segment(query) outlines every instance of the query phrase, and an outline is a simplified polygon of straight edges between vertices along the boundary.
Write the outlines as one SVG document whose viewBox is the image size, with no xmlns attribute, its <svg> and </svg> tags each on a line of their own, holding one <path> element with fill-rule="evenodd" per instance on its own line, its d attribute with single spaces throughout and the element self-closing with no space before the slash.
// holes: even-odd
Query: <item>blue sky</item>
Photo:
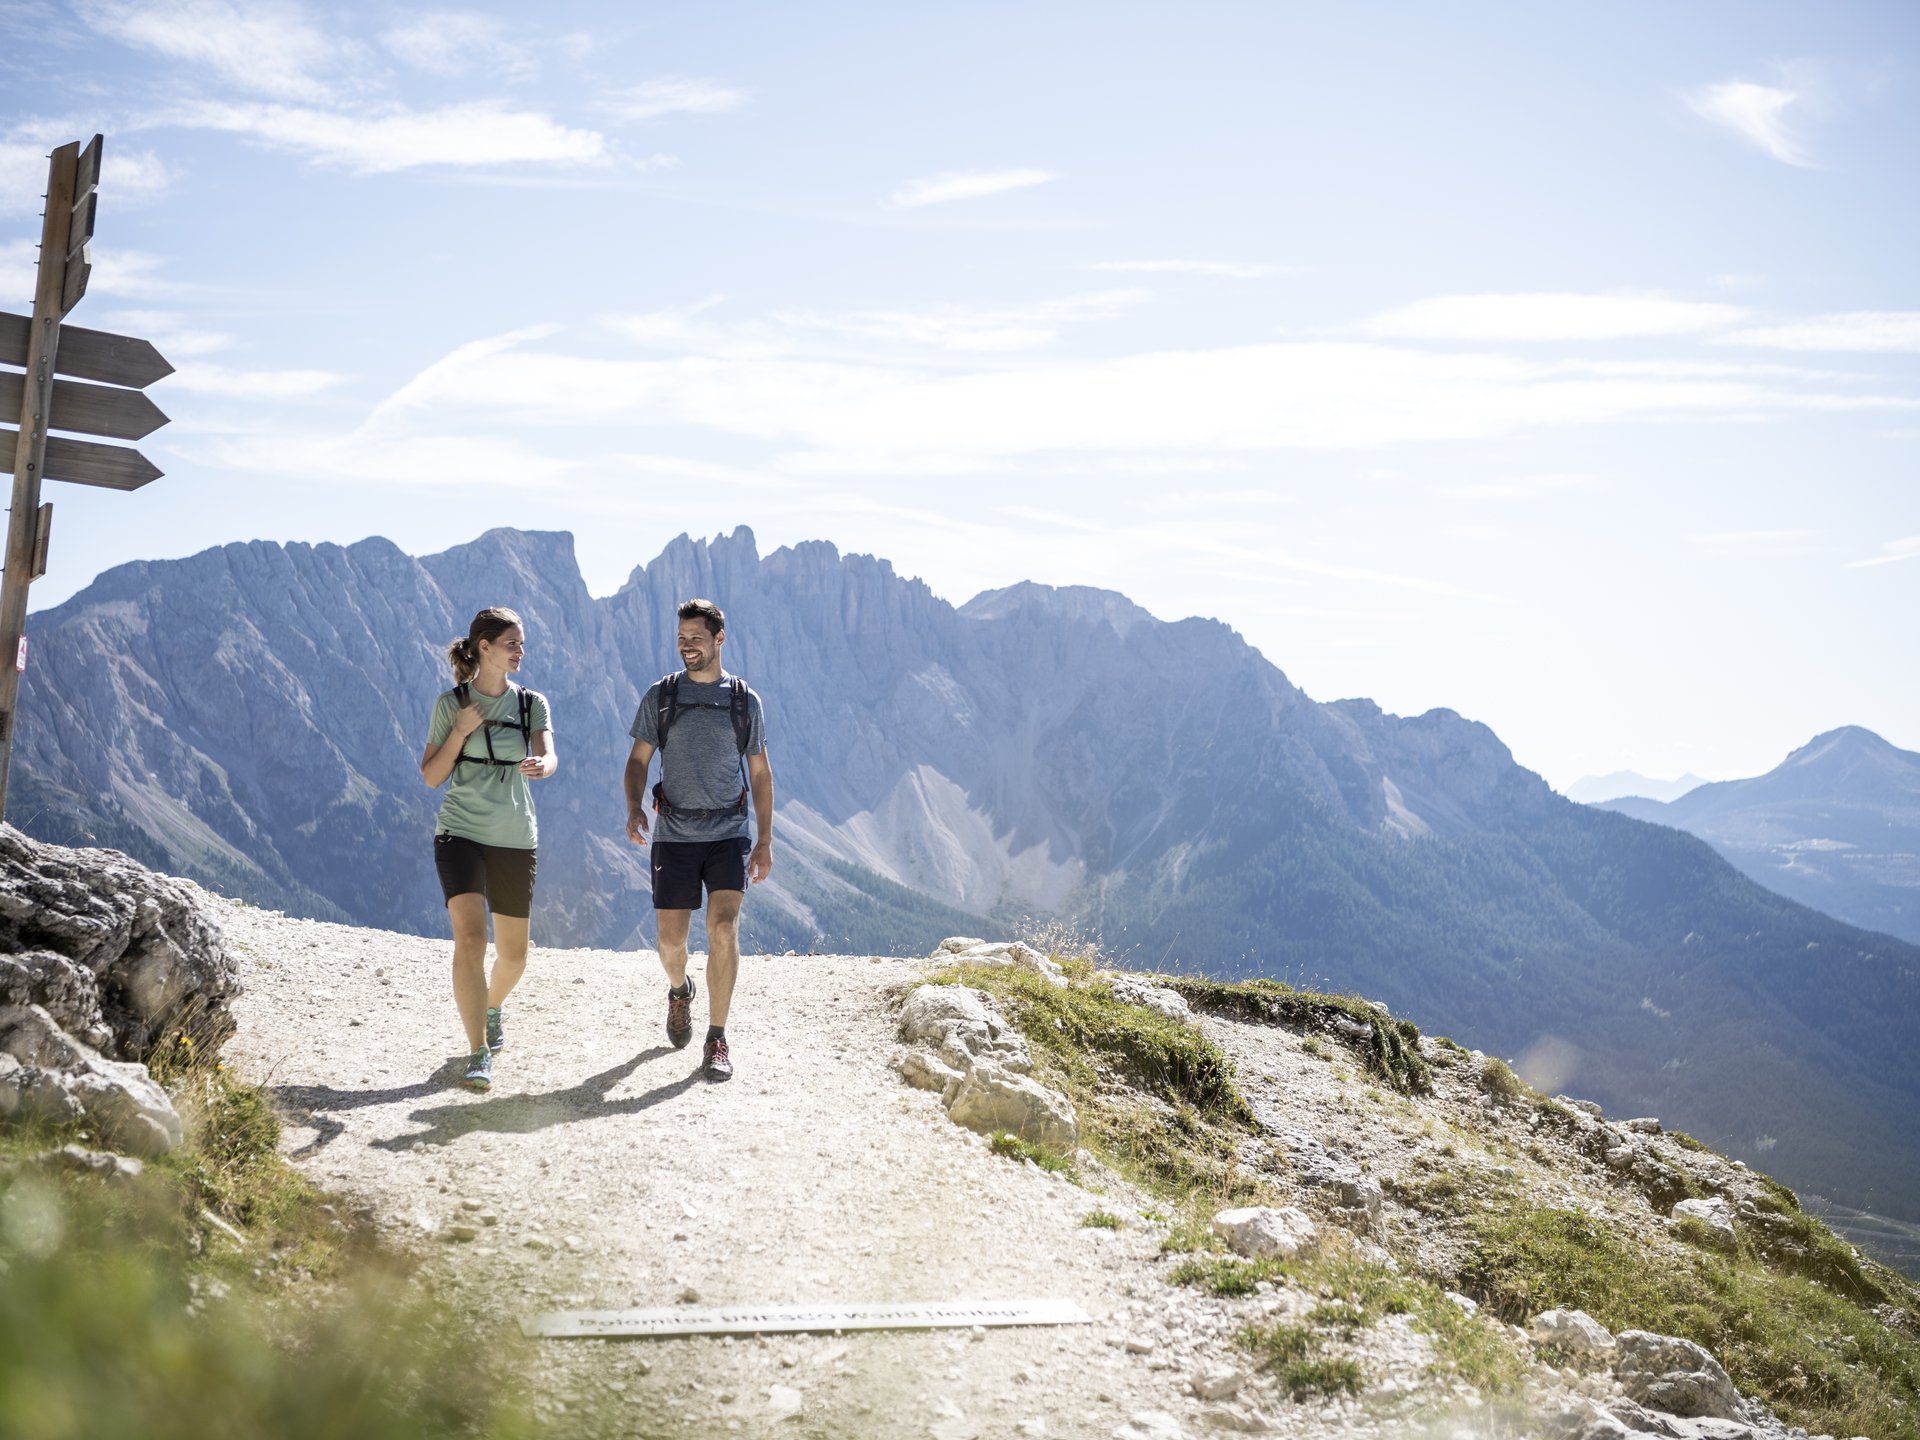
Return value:
<svg viewBox="0 0 1920 1440">
<path fill-rule="evenodd" d="M 47 147 L 107 133 L 92 289 L 71 322 L 153 337 L 179 369 L 152 391 L 174 422 L 141 446 L 169 474 L 133 496 L 50 486 L 59 514 L 41 609 L 111 565 L 246 538 L 346 542 L 378 533 L 425 554 L 499 524 L 572 531 L 591 588 L 605 594 L 674 535 L 753 527 L 764 551 L 809 537 L 884 556 L 952 601 L 1021 579 L 1118 588 L 1160 615 L 1228 621 L 1319 700 L 1364 694 L 1403 714 L 1445 705 L 1486 723 L 1556 785 L 1619 768 L 1720 778 L 1761 772 L 1818 731 L 1853 722 L 1920 749 L 1920 280 L 1920 11 L 1908 5 L 607 5 L 386 7 L 0 0 L 0 308 L 27 308 Z"/>
</svg>

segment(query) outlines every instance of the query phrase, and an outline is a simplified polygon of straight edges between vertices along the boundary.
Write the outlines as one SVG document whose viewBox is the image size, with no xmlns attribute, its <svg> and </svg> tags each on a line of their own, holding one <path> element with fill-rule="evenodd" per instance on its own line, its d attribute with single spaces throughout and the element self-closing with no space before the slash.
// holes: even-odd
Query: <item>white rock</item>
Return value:
<svg viewBox="0 0 1920 1440">
<path fill-rule="evenodd" d="M 1528 1336 L 1534 1343 L 1551 1345 L 1570 1354 L 1585 1356 L 1605 1356 L 1614 1353 L 1616 1343 L 1612 1334 L 1583 1311 L 1575 1309 L 1553 1309 L 1534 1316 L 1528 1327 Z"/>
<path fill-rule="evenodd" d="M 1724 1369 L 1710 1352 L 1692 1341 L 1640 1331 L 1625 1331 L 1618 1337 L 1619 1357 L 1613 1368 L 1627 1394 L 1638 1403 L 1679 1416 L 1707 1416 L 1736 1421 L 1746 1419 L 1744 1404 Z"/>
<path fill-rule="evenodd" d="M 780 1384 L 773 1384 L 767 1389 L 768 1407 L 771 1417 L 776 1420 L 792 1419 L 800 1414 L 803 1404 L 803 1393 L 797 1388 Z"/>
<path fill-rule="evenodd" d="M 941 942 L 933 952 L 934 958 L 959 954 L 971 949 L 984 945 L 986 942 L 976 937 L 949 937 Z"/>
<path fill-rule="evenodd" d="M 1201 1420 L 1212 1428 L 1241 1433 L 1272 1433 L 1280 1428 L 1273 1420 L 1257 1408 L 1238 1404 L 1214 1405 L 1202 1412 Z"/>
<path fill-rule="evenodd" d="M 1662 1123 L 1657 1118 L 1651 1117 L 1630 1118 L 1622 1122 L 1628 1130 L 1636 1133 L 1656 1135 L 1663 1133 Z"/>
<path fill-rule="evenodd" d="M 1255 1259 L 1275 1256 L 1285 1259 L 1293 1257 L 1317 1243 L 1318 1235 L 1312 1220 L 1301 1210 L 1291 1207 L 1244 1207 L 1217 1212 L 1212 1219 L 1210 1228 L 1238 1254 Z"/>
<path fill-rule="evenodd" d="M 1231 1399 L 1245 1383 L 1246 1375 L 1235 1367 L 1210 1367 L 1197 1372 L 1190 1378 L 1190 1387 L 1196 1397 L 1210 1401 Z"/>
<path fill-rule="evenodd" d="M 894 1055 L 892 1065 L 909 1084 L 916 1088 L 944 1093 L 950 1084 L 957 1084 L 963 1077 L 963 1072 L 949 1065 L 942 1059 L 923 1050 L 903 1048 Z"/>
<path fill-rule="evenodd" d="M 1478 1312 L 1479 1304 L 1471 1298 L 1458 1292 L 1446 1291 L 1446 1298 L 1467 1315 L 1472 1316 Z"/>
<path fill-rule="evenodd" d="M 982 1134 L 1005 1130 L 1029 1141 L 1071 1153 L 1078 1143 L 1077 1117 L 1069 1100 L 1028 1077 L 1011 1072 L 993 1060 L 982 1058 L 968 1071 L 949 1101 L 948 1114 L 955 1122 Z"/>
<path fill-rule="evenodd" d="M 1724 1198 L 1718 1196 L 1705 1199 L 1688 1199 L 1677 1202 L 1669 1213 L 1675 1220 L 1692 1219 L 1707 1227 L 1722 1248 L 1732 1249 L 1737 1241 L 1732 1214 Z"/>
<path fill-rule="evenodd" d="M 1136 977 L 1109 971 L 1101 975 L 1110 985 L 1114 998 L 1124 1003 L 1139 1005 L 1169 1020 L 1185 1024 L 1191 1020 L 1191 1010 L 1184 998 L 1169 988 L 1152 984 Z"/>
<path fill-rule="evenodd" d="M 1188 1434 L 1174 1416 L 1163 1411 L 1143 1410 L 1131 1414 L 1127 1421 L 1113 1432 L 1114 1440 L 1188 1440 Z"/>
</svg>

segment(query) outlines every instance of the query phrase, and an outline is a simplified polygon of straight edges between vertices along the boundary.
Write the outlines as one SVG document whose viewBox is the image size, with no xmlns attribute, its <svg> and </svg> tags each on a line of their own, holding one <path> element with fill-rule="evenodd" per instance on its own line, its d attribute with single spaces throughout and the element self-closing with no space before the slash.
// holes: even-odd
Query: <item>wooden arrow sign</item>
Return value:
<svg viewBox="0 0 1920 1440">
<path fill-rule="evenodd" d="M 47 425 L 51 429 L 130 440 L 139 440 L 169 421 L 167 416 L 142 391 L 58 380 L 54 381 Z M 0 370 L 0 415 L 19 415 L 25 391 L 25 375 Z"/>
<path fill-rule="evenodd" d="M 112 446 L 50 435 L 45 442 L 44 478 L 124 491 L 137 489 L 164 474 L 139 452 L 127 447 Z M 13 447 L 18 431 L 11 427 L 0 427 L 0 469 L 13 470 Z"/>
<path fill-rule="evenodd" d="M 139 389 L 173 373 L 173 368 L 149 341 L 62 324 L 55 359 L 56 374 Z M 32 322 L 25 316 L 0 311 L 0 364 L 25 368 Z"/>
</svg>

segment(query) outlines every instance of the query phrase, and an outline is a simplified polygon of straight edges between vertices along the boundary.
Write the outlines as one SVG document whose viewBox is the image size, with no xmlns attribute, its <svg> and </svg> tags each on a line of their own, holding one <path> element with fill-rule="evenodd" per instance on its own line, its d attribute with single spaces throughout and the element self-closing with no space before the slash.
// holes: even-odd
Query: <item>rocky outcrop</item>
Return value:
<svg viewBox="0 0 1920 1440">
<path fill-rule="evenodd" d="M 964 986 L 929 984 L 912 990 L 902 1007 L 897 1034 L 907 1047 L 895 1054 L 894 1066 L 912 1086 L 939 1091 L 952 1121 L 983 1134 L 1002 1131 L 1071 1155 L 1078 1143 L 1078 1121 L 1070 1100 L 1030 1078 L 1031 1063 L 1024 1038 L 1000 1015 L 987 993 Z"/>
<path fill-rule="evenodd" d="M 1320 1238 L 1312 1219 L 1297 1208 L 1261 1206 L 1223 1210 L 1212 1216 L 1211 1229 L 1236 1254 L 1252 1259 L 1270 1258 L 1291 1259 L 1314 1246 Z"/>
<path fill-rule="evenodd" d="M 149 872 L 116 851 L 67 849 L 35 843 L 8 826 L 0 826 L 0 1122 L 90 1123 L 113 1148 L 143 1155 L 164 1153 L 181 1143 L 182 1119 L 144 1064 L 161 1044 L 184 1040 L 207 1056 L 233 1032 L 228 1004 L 239 990 L 237 971 L 216 925 L 191 884 Z"/>
</svg>

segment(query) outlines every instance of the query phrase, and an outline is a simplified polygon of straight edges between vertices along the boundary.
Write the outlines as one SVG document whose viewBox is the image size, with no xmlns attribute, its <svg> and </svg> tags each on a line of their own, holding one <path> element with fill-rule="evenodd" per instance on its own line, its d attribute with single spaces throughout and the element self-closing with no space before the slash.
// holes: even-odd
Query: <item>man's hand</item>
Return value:
<svg viewBox="0 0 1920 1440">
<path fill-rule="evenodd" d="M 749 884 L 757 884 L 764 882 L 768 877 L 772 868 L 772 851 L 770 841 L 762 841 L 755 845 L 750 854 L 747 869 Z"/>
<path fill-rule="evenodd" d="M 643 807 L 630 811 L 626 826 L 626 835 L 633 844 L 645 846 L 648 842 L 649 820 Z"/>
</svg>

